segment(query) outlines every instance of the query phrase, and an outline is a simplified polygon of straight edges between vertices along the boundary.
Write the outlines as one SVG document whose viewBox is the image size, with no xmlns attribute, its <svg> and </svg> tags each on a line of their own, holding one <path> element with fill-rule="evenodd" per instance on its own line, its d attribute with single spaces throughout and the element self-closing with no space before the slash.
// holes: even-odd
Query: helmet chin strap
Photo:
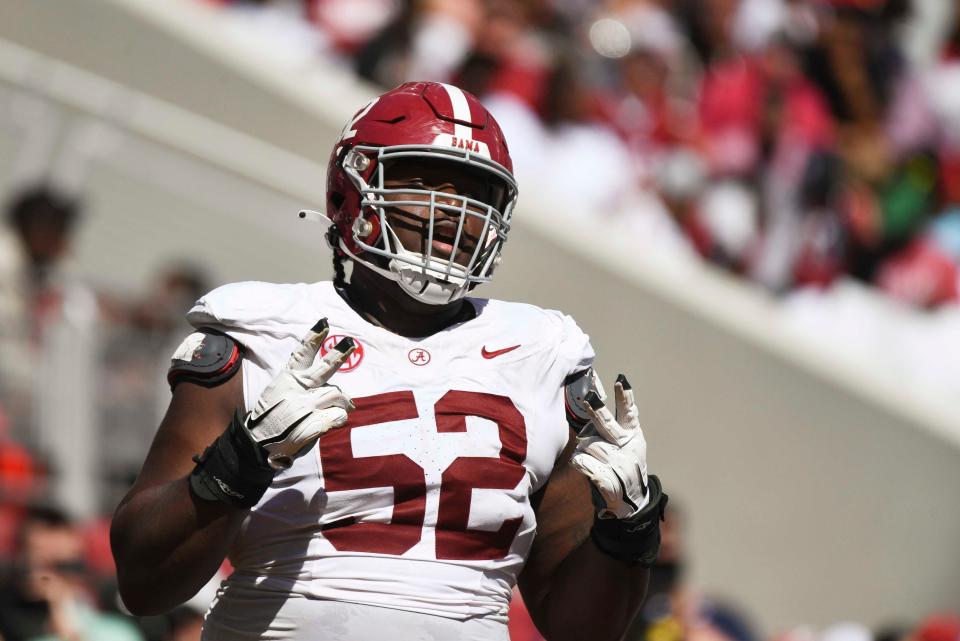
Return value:
<svg viewBox="0 0 960 641">
<path fill-rule="evenodd" d="M 444 305 L 464 297 L 467 292 L 466 279 L 452 274 L 445 279 L 424 272 L 423 268 L 394 259 L 389 260 L 387 270 L 369 261 L 362 260 L 351 253 L 341 238 L 340 247 L 350 259 L 360 263 L 382 276 L 397 283 L 402 291 L 419 302 L 431 305 Z M 420 255 L 398 246 L 396 251 L 414 257 Z"/>
<path fill-rule="evenodd" d="M 397 274 L 396 281 L 402 290 L 422 303 L 429 305 L 444 305 L 463 297 L 467 289 L 453 283 L 446 283 L 425 275 L 417 269 L 394 260 L 390 260 L 390 270 Z"/>
<path fill-rule="evenodd" d="M 467 289 L 464 285 L 464 279 L 458 278 L 452 282 L 441 280 L 424 272 L 416 267 L 393 259 L 388 264 L 391 272 L 396 275 L 394 279 L 405 293 L 422 302 L 432 305 L 443 305 L 463 297 Z"/>
</svg>

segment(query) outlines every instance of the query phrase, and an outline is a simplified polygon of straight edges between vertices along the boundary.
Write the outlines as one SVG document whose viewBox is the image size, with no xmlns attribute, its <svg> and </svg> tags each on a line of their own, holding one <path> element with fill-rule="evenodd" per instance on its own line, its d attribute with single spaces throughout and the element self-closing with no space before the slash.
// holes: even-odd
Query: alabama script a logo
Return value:
<svg viewBox="0 0 960 641">
<path fill-rule="evenodd" d="M 427 350 L 420 348 L 413 348 L 408 353 L 408 360 L 413 364 L 419 366 L 425 366 L 431 361 L 431 355 Z"/>
</svg>

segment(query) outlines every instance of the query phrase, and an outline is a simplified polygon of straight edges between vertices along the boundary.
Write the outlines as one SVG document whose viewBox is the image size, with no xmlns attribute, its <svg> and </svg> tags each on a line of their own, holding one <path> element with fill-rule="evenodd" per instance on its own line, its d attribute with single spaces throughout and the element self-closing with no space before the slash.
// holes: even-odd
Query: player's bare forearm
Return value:
<svg viewBox="0 0 960 641">
<path fill-rule="evenodd" d="M 579 641 L 585 639 L 600 641 L 618 641 L 623 637 L 643 603 L 648 579 L 648 570 L 638 565 L 628 565 L 601 552 L 591 541 L 587 540 L 570 553 L 555 571 L 551 579 L 548 590 L 537 607 L 536 623 L 547 641 Z"/>
<path fill-rule="evenodd" d="M 188 383 L 178 385 L 137 480 L 117 509 L 111 526 L 111 543 L 116 562 L 120 592 L 125 604 L 135 614 L 143 615 L 164 612 L 192 597 L 216 572 L 236 535 L 246 510 L 197 499 L 191 492 L 187 478 L 194 465 L 192 457 L 200 453 L 225 429 L 236 407 L 242 404 L 242 377 L 237 375 L 219 386 L 208 388 Z"/>
<path fill-rule="evenodd" d="M 567 463 L 570 449 L 561 458 L 546 487 L 533 498 L 537 510 L 538 532 L 527 563 L 519 579 L 519 585 L 532 618 L 548 641 L 568 641 L 588 639 L 617 641 L 624 634 L 642 604 L 647 584 L 648 571 L 641 566 L 628 564 L 609 556 L 598 549 L 589 536 L 594 517 L 589 481 Z"/>
<path fill-rule="evenodd" d="M 246 511 L 215 503 L 199 501 L 189 492 L 188 481 L 184 478 L 147 488 L 125 499 L 116 512 L 111 531 L 111 540 L 116 561 L 119 589 L 125 604 L 133 613 L 141 616 L 163 613 L 191 598 L 215 573 L 224 560 L 230 544 L 235 537 Z"/>
</svg>

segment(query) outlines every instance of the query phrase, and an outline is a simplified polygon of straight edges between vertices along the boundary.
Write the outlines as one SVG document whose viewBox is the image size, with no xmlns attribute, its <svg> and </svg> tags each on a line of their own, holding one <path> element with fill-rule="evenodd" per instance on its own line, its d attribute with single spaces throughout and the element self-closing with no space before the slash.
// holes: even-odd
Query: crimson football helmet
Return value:
<svg viewBox="0 0 960 641">
<path fill-rule="evenodd" d="M 453 86 L 434 82 L 413 82 L 402 85 L 370 101 L 346 124 L 330 157 L 327 180 L 327 214 L 339 230 L 339 246 L 332 248 L 398 283 L 407 294 L 428 304 L 442 304 L 458 299 L 478 284 L 490 280 L 508 233 L 517 193 L 510 155 L 500 127 L 476 97 Z M 404 162 L 443 163 L 441 171 L 472 173 L 489 186 L 485 199 L 431 189 L 432 185 L 387 186 L 392 172 Z M 407 206 L 421 208 L 430 216 L 424 225 L 425 241 L 418 252 L 402 244 L 387 215 L 392 209 Z M 483 230 L 469 241 L 464 225 L 470 220 L 470 228 Z M 434 251 L 437 237 L 447 238 L 444 252 Z"/>
</svg>

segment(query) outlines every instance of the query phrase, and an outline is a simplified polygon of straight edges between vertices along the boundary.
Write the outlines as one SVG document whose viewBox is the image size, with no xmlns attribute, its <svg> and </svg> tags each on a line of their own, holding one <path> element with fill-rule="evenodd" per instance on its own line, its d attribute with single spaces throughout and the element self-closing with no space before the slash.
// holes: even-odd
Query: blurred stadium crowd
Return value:
<svg viewBox="0 0 960 641">
<path fill-rule="evenodd" d="M 637 239 L 638 248 L 679 260 L 704 259 L 775 292 L 825 289 L 840 279 L 856 279 L 918 309 L 956 309 L 960 303 L 960 12 L 925 56 L 905 45 L 919 2 L 872 0 L 268 0 L 257 2 L 204 0 L 230 12 L 237 28 L 272 34 L 278 50 L 295 59 L 321 56 L 385 87 L 413 78 L 453 82 L 481 97 L 505 127 L 521 185 L 544 187 L 587 221 Z M 7 205 L 0 246 L 0 641 L 47 639 L 185 641 L 198 638 L 205 595 L 165 617 L 126 618 L 116 598 L 107 534 L 109 514 L 136 473 L 168 397 L 163 378 L 165 363 L 186 328 L 181 318 L 191 302 L 210 287 L 201 265 L 172 264 L 134 301 L 97 292 L 71 278 L 68 260 L 71 236 L 82 220 L 81 203 L 42 184 L 20 191 Z M 685 583 L 680 512 L 669 517 L 660 561 L 654 570 L 650 596 L 631 638 L 653 641 L 758 641 L 747 604 L 732 605 L 699 594 Z M 960 617 L 944 612 L 922 621 L 893 621 L 881 631 L 848 621 L 820 630 L 804 627 L 782 632 L 775 641 L 960 641 Z M 81 359 L 95 359 L 108 377 L 99 383 L 92 420 L 109 446 L 91 451 L 62 433 L 85 421 L 51 409 L 49 400 L 83 392 L 86 381 L 69 378 Z M 540 639 L 519 606 L 511 625 L 514 641 Z M 70 474 L 73 460 L 92 461 L 101 477 L 84 481 Z M 77 353 L 77 336 L 96 326 L 100 341 L 90 353 Z"/>
<path fill-rule="evenodd" d="M 955 23 L 926 54 L 909 56 L 902 36 L 918 19 L 909 0 L 420 0 L 215 1 L 235 11 L 238 24 L 276 35 L 276 46 L 294 56 L 316 56 L 318 51 L 385 88 L 413 78 L 452 82 L 482 97 L 505 128 L 521 184 L 543 186 L 581 215 L 633 230 L 646 250 L 699 256 L 777 292 L 808 286 L 824 287 L 846 274 L 920 308 L 957 303 L 960 245 L 960 25 Z"/>
<path fill-rule="evenodd" d="M 541 200 L 605 230 L 643 255 L 678 269 L 707 262 L 779 297 L 788 326 L 871 363 L 878 372 L 892 372 L 903 391 L 955 400 L 960 389 L 960 223 L 960 10 L 949 0 L 197 0 L 220 9 L 229 28 L 295 69 L 332 63 L 386 88 L 414 78 L 453 82 L 480 97 L 502 125 L 510 145 L 523 202 Z"/>
<path fill-rule="evenodd" d="M 0 234 L 0 611 L 0 641 L 44 639 L 51 641 L 186 641 L 199 639 L 200 620 L 211 595 L 205 593 L 169 615 L 135 620 L 124 615 L 117 597 L 108 534 L 110 515 L 138 471 L 169 394 L 164 388 L 163 368 L 177 339 L 186 329 L 182 316 L 193 300 L 209 288 L 199 271 L 186 265 L 170 266 L 141 300 L 125 300 L 94 291 L 71 275 L 69 254 L 76 227 L 83 222 L 80 202 L 47 185 L 26 187 L 9 201 Z M 82 378 L 94 370 L 105 375 L 93 391 Z M 87 397 L 76 402 L 76 392 Z M 95 437 L 86 428 L 98 429 Z"/>
</svg>

